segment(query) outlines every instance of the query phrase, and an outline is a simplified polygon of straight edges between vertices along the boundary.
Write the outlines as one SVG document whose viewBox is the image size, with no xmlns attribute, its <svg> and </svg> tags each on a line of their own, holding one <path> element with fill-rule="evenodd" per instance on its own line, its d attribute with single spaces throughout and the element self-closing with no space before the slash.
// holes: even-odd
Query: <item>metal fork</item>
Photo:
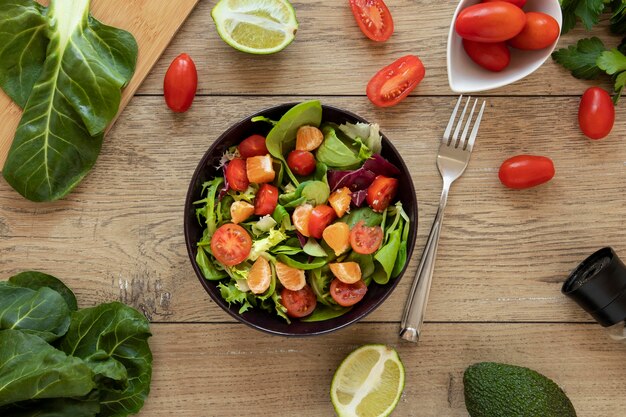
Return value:
<svg viewBox="0 0 626 417">
<path fill-rule="evenodd" d="M 443 136 L 437 157 L 437 166 L 443 180 L 443 188 L 439 205 L 423 254 L 406 303 L 401 324 L 400 337 L 410 342 L 419 342 L 427 302 L 430 290 L 440 232 L 449 191 L 451 184 L 462 175 L 468 165 L 485 106 L 487 102 L 483 101 L 468 138 L 478 99 L 473 102 L 469 116 L 465 118 L 471 100 L 469 96 L 457 122 L 456 116 L 464 96 L 460 95 Z M 460 138 L 459 137 L 464 120 L 466 120 Z M 453 127 L 454 132 L 451 138 Z"/>
</svg>

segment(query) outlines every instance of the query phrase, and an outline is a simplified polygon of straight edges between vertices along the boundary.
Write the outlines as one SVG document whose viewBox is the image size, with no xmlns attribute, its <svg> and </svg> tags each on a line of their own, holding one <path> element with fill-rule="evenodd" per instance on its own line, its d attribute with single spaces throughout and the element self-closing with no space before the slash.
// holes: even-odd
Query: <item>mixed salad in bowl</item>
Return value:
<svg viewBox="0 0 626 417">
<path fill-rule="evenodd" d="M 273 126 L 266 136 L 255 134 L 242 138 L 239 144 L 226 149 L 219 162 L 220 173 L 204 182 L 198 199 L 194 204 L 197 220 L 204 231 L 197 245 L 196 263 L 205 279 L 218 282 L 217 287 L 222 298 L 230 305 L 238 305 L 240 314 L 252 308 L 263 309 L 289 322 L 294 318 L 307 322 L 328 320 L 343 315 L 364 298 L 372 281 L 382 286 L 399 275 L 407 264 L 410 221 L 401 201 L 397 198 L 400 170 L 381 155 L 382 139 L 377 124 L 345 123 L 339 125 L 322 120 L 322 107 L 319 101 L 308 101 L 293 106 L 277 121 L 261 116 L 253 118 L 254 122 Z"/>
</svg>

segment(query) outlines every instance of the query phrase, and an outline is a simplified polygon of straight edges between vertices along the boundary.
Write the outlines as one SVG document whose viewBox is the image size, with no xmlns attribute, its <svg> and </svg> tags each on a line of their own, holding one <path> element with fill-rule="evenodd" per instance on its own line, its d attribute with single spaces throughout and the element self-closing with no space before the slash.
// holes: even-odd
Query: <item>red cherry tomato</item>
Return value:
<svg viewBox="0 0 626 417">
<path fill-rule="evenodd" d="M 367 287 L 363 280 L 360 280 L 352 284 L 347 284 L 336 278 L 330 283 L 330 294 L 334 301 L 341 306 L 347 307 L 355 304 L 362 300 L 367 292 Z"/>
<path fill-rule="evenodd" d="M 398 180 L 394 178 L 391 178 L 379 175 L 374 180 L 367 190 L 366 200 L 370 206 L 374 211 L 381 212 L 387 208 L 397 193 L 398 184 Z"/>
<path fill-rule="evenodd" d="M 316 167 L 316 161 L 314 156 L 310 151 L 295 150 L 290 152 L 287 158 L 287 165 L 292 171 L 298 175 L 302 176 L 306 176 L 311 174 L 315 171 Z"/>
<path fill-rule="evenodd" d="M 578 118 L 580 128 L 587 137 L 595 140 L 604 138 L 611 132 L 615 119 L 615 109 L 610 96 L 606 91 L 598 87 L 591 87 L 584 92 L 579 105 Z"/>
<path fill-rule="evenodd" d="M 504 1 L 513 4 L 518 7 L 521 8 L 523 8 L 527 1 L 528 0 L 484 0 L 482 1 L 483 3 L 499 1 Z"/>
<path fill-rule="evenodd" d="M 241 159 L 233 159 L 227 164 L 225 174 L 230 188 L 236 191 L 244 191 L 249 187 L 249 182 L 247 177 L 246 166 L 246 162 Z"/>
<path fill-rule="evenodd" d="M 387 107 L 395 105 L 404 99 L 423 80 L 425 73 L 425 68 L 418 56 L 408 55 L 398 59 L 375 74 L 369 82 L 366 89 L 366 93 L 370 101 L 377 106 L 382 107 Z"/>
<path fill-rule="evenodd" d="M 211 238 L 210 246 L 213 256 L 221 263 L 228 266 L 234 266 L 244 261 L 249 255 L 252 245 L 252 241 L 247 231 L 243 227 L 231 223 L 227 223 L 219 227 L 215 232 Z"/>
<path fill-rule="evenodd" d="M 238 146 L 239 153 L 243 159 L 256 156 L 263 156 L 269 153 L 266 144 L 266 138 L 260 135 L 256 134 L 250 136 L 242 141 Z"/>
<path fill-rule="evenodd" d="M 533 12 L 528 12 L 526 15 L 526 24 L 519 34 L 509 40 L 509 44 L 515 48 L 525 50 L 534 50 L 543 49 L 553 44 L 557 39 L 560 32 L 560 28 L 557 21 L 551 16 L 545 13 Z"/>
<path fill-rule="evenodd" d="M 350 241 L 352 249 L 359 254 L 371 254 L 378 250 L 383 240 L 383 229 L 379 226 L 369 227 L 364 224 L 364 221 L 360 220 L 353 228 L 350 233 Z"/>
<path fill-rule="evenodd" d="M 378 42 L 387 40 L 392 34 L 394 30 L 394 26 L 392 17 L 388 9 L 383 0 L 349 0 L 351 9 L 361 31 L 370 39 Z"/>
<path fill-rule="evenodd" d="M 307 316 L 313 312 L 317 303 L 316 295 L 315 294 L 309 285 L 305 285 L 303 288 L 297 291 L 293 291 L 285 288 L 281 291 L 281 303 L 287 310 L 287 315 L 294 318 L 299 318 Z"/>
<path fill-rule="evenodd" d="M 517 189 L 521 189 L 533 187 L 547 182 L 554 177 L 555 171 L 553 163 L 551 159 L 541 156 L 523 155 L 519 155 L 506 160 L 501 166 L 499 172 L 499 178 L 503 185 L 510 188 Z"/>
<path fill-rule="evenodd" d="M 485 69 L 496 72 L 501 71 L 509 65 L 511 56 L 510 51 L 505 42 L 489 43 L 479 42 L 463 39 L 463 45 L 466 52 L 473 61 Z"/>
<path fill-rule="evenodd" d="M 260 187 L 255 197 L 254 206 L 254 214 L 261 216 L 272 214 L 277 206 L 279 193 L 278 189 L 274 186 L 267 183 L 263 183 Z"/>
<path fill-rule="evenodd" d="M 526 15 L 520 8 L 510 3 L 499 1 L 494 2 L 482 3 L 467 7 L 459 13 L 455 25 L 456 31 L 462 38 L 480 42 L 501 42 L 512 38 L 522 31 L 526 22 Z"/>
<path fill-rule="evenodd" d="M 333 208 L 329 206 L 325 205 L 317 205 L 312 211 L 309 218 L 308 228 L 310 236 L 317 239 L 321 239 L 323 234 L 324 229 L 336 218 L 336 214 Z"/>
<path fill-rule="evenodd" d="M 163 88 L 165 100 L 168 107 L 175 112 L 184 112 L 189 109 L 194 99 L 197 87 L 197 71 L 194 62 L 187 54 L 183 53 L 174 59 L 170 65 L 165 75 Z"/>
</svg>

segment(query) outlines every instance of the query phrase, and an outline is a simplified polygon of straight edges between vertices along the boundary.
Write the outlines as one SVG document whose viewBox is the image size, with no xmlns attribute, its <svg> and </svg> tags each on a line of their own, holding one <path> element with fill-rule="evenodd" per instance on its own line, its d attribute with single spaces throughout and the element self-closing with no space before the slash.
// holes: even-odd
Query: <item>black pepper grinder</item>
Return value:
<svg viewBox="0 0 626 417">
<path fill-rule="evenodd" d="M 562 287 L 562 293 L 573 299 L 599 323 L 606 329 L 612 338 L 626 343 L 626 267 L 610 246 L 599 250 L 587 258 L 572 272 Z"/>
</svg>

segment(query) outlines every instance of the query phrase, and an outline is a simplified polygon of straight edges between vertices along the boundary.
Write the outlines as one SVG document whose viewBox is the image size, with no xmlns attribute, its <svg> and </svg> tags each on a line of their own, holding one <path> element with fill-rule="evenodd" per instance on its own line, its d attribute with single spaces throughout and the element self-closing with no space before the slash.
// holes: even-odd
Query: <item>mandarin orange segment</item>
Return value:
<svg viewBox="0 0 626 417">
<path fill-rule="evenodd" d="M 297 291 L 301 289 L 306 285 L 305 272 L 296 268 L 291 267 L 278 261 L 275 265 L 276 271 L 277 276 L 282 285 L 286 288 L 292 291 Z"/>
<path fill-rule="evenodd" d="M 308 126 L 302 126 L 298 129 L 296 137 L 296 150 L 308 151 L 312 151 L 318 148 L 322 144 L 324 137 L 322 132 L 316 127 L 306 125 Z"/>
<path fill-rule="evenodd" d="M 328 201 L 331 206 L 335 211 L 335 212 L 340 219 L 345 213 L 349 211 L 351 200 L 351 193 L 348 187 L 344 187 L 335 191 L 329 196 Z"/>
<path fill-rule="evenodd" d="M 233 223 L 237 224 L 242 222 L 248 219 L 254 212 L 254 206 L 248 202 L 242 201 L 235 201 L 230 208 L 231 219 Z"/>
<path fill-rule="evenodd" d="M 268 153 L 267 155 L 250 157 L 246 159 L 246 171 L 249 182 L 258 184 L 272 182 L 275 177 L 275 171 L 273 167 L 273 162 L 271 157 Z"/>
<path fill-rule="evenodd" d="M 272 273 L 270 264 L 264 257 L 260 256 L 255 262 L 248 273 L 247 284 L 253 294 L 262 294 L 270 287 Z"/>
<path fill-rule="evenodd" d="M 294 211 L 292 215 L 292 221 L 294 226 L 299 233 L 306 237 L 310 237 L 309 226 L 308 226 L 311 213 L 313 210 L 313 206 L 309 204 L 305 204 L 297 207 Z"/>
<path fill-rule="evenodd" d="M 358 282 L 362 276 L 360 267 L 358 263 L 354 262 L 345 262 L 341 263 L 333 263 L 329 264 L 331 271 L 335 276 L 338 279 L 342 282 L 348 284 L 352 284 Z"/>
<path fill-rule="evenodd" d="M 351 247 L 350 242 L 350 228 L 346 223 L 340 222 L 332 224 L 324 229 L 323 234 L 323 239 L 334 252 L 338 256 L 347 251 Z"/>
</svg>

